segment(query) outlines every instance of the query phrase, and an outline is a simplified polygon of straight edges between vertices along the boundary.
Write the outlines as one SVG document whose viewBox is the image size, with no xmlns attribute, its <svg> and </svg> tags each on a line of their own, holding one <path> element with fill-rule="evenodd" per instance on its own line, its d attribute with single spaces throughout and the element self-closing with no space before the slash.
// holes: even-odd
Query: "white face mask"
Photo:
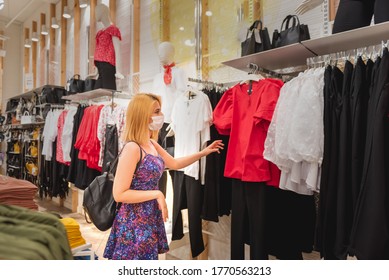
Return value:
<svg viewBox="0 0 389 280">
<path fill-rule="evenodd" d="M 164 121 L 164 115 L 161 115 L 157 116 L 152 116 L 152 123 L 149 124 L 149 129 L 153 131 L 156 131 L 162 128 Z"/>
</svg>

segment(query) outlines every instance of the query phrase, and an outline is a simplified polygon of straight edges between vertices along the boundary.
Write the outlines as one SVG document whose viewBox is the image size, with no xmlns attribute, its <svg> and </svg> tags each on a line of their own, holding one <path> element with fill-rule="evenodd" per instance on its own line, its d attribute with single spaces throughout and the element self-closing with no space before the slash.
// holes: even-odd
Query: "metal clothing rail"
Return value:
<svg viewBox="0 0 389 280">
<path fill-rule="evenodd" d="M 188 81 L 198 83 L 210 85 L 216 85 L 214 86 L 224 87 L 224 84 L 223 83 L 219 83 L 211 81 L 198 79 L 189 77 L 188 80 Z"/>
<path fill-rule="evenodd" d="M 389 39 L 388 41 L 382 41 L 381 44 L 368 46 L 361 48 L 357 48 L 344 51 L 316 56 L 307 58 L 306 61 L 308 68 L 313 67 L 320 67 L 328 65 L 332 65 L 335 66 L 346 61 L 350 61 L 351 59 L 355 60 L 360 57 L 365 60 L 370 59 L 374 60 L 378 57 L 382 55 L 383 50 L 388 47 L 389 43 Z"/>
</svg>

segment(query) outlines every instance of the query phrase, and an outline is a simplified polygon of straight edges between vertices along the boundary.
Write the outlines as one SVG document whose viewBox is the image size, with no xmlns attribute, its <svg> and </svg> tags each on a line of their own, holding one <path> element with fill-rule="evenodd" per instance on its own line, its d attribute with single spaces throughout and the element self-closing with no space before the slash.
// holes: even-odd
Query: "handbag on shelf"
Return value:
<svg viewBox="0 0 389 280">
<path fill-rule="evenodd" d="M 271 49 L 271 44 L 269 35 L 267 27 L 263 28 L 262 20 L 257 20 L 248 28 L 245 41 L 244 40 L 241 44 L 241 56 L 244 56 L 264 51 Z"/>
<path fill-rule="evenodd" d="M 38 175 L 38 166 L 32 161 L 27 161 L 25 165 L 27 170 L 27 173 L 31 175 L 36 176 Z"/>
<path fill-rule="evenodd" d="M 38 149 L 36 145 L 35 146 L 35 142 L 31 142 L 31 143 L 28 149 L 28 154 L 32 157 L 37 157 L 38 155 Z"/>
<path fill-rule="evenodd" d="M 85 91 L 90 91 L 94 89 L 96 83 L 96 79 L 87 78 L 86 80 L 85 78 L 85 82 L 84 91 L 87 92 Z"/>
<path fill-rule="evenodd" d="M 20 123 L 23 124 L 30 124 L 35 122 L 35 116 L 32 115 L 28 112 L 30 111 L 25 111 L 21 118 L 21 119 Z"/>
<path fill-rule="evenodd" d="M 84 191 L 83 200 L 83 205 L 85 218 L 88 223 L 93 223 L 99 230 L 104 231 L 109 229 L 112 225 L 117 211 L 120 207 L 121 203 L 116 203 L 113 197 L 113 182 L 116 171 L 119 155 L 119 154 L 112 163 L 102 175 L 96 177 Z M 134 173 L 135 174 L 139 166 L 140 160 L 136 166 Z M 142 158 L 142 151 L 138 143 L 140 150 L 140 158 Z"/>
<path fill-rule="evenodd" d="M 302 24 L 300 22 L 298 16 L 294 15 L 289 15 L 283 20 L 280 31 L 275 30 L 273 34 L 272 45 L 273 48 L 276 48 L 300 42 L 305 40 L 309 40 L 310 38 L 309 30 L 308 25 Z"/>
<path fill-rule="evenodd" d="M 20 146 L 18 141 L 16 141 L 13 145 L 13 153 L 18 154 L 20 154 Z"/>
<path fill-rule="evenodd" d="M 79 74 L 75 74 L 73 77 L 68 80 L 68 92 L 73 93 L 80 93 L 85 91 L 85 81 L 81 79 Z"/>
<path fill-rule="evenodd" d="M 67 101 L 61 98 L 67 95 L 67 93 L 65 89 L 63 88 L 52 88 L 48 87 L 43 89 L 39 98 L 39 103 L 40 105 L 45 104 L 63 104 Z"/>
</svg>

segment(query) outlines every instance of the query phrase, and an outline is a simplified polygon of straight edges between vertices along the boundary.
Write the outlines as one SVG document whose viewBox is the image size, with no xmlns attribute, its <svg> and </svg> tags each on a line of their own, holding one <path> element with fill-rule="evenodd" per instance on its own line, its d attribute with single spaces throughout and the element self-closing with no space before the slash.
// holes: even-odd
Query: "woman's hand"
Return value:
<svg viewBox="0 0 389 280">
<path fill-rule="evenodd" d="M 220 153 L 220 149 L 224 149 L 224 143 L 223 145 L 222 140 L 216 140 L 204 149 L 203 148 L 202 153 L 206 156 L 214 152 Z"/>
<path fill-rule="evenodd" d="M 159 208 L 162 212 L 162 217 L 164 222 L 166 222 L 168 218 L 168 210 L 165 198 L 162 192 L 159 192 L 157 199 L 158 204 Z"/>
</svg>

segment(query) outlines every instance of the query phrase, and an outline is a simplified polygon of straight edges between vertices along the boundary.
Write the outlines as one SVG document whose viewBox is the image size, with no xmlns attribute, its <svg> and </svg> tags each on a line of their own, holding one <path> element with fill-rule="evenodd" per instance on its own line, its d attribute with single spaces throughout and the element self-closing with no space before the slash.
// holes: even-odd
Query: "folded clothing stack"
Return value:
<svg viewBox="0 0 389 280">
<path fill-rule="evenodd" d="M 73 260 L 72 252 L 66 235 L 66 231 L 64 226 L 56 216 L 49 213 L 44 213 L 22 207 L 0 204 L 0 259 L 13 260 Z"/>
<path fill-rule="evenodd" d="M 13 205 L 31 209 L 34 210 L 38 210 L 38 206 L 34 200 L 36 194 L 38 190 L 38 187 L 28 181 L 14 178 L 6 176 L 0 176 L 0 204 L 9 205 Z"/>
<path fill-rule="evenodd" d="M 72 218 L 62 218 L 61 221 L 65 227 L 67 234 L 67 236 L 70 246 L 72 249 L 79 246 L 86 244 L 86 242 L 82 236 L 80 230 L 80 226 L 76 220 Z"/>
</svg>

